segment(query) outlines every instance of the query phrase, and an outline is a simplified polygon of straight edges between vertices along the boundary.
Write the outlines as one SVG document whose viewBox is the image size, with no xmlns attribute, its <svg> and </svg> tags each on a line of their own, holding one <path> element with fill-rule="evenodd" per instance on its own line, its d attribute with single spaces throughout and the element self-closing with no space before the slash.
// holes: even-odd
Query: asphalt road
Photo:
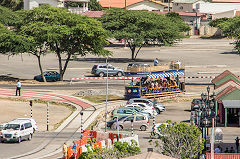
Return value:
<svg viewBox="0 0 240 159">
<path fill-rule="evenodd" d="M 236 53 L 232 52 L 233 46 L 230 45 L 231 40 L 212 40 L 190 39 L 184 39 L 182 42 L 173 47 L 153 47 L 143 48 L 140 53 L 137 60 L 139 62 L 152 64 L 154 59 L 157 57 L 160 59 L 160 63 L 165 63 L 174 60 L 179 60 L 185 63 L 186 73 L 187 76 L 217 75 L 227 69 L 240 76 L 239 57 Z M 13 74 L 10 76 L 22 79 L 33 79 L 33 76 L 39 74 L 39 70 L 36 57 L 26 54 L 21 55 L 10 57 L 4 55 L 0 55 L 0 74 Z M 105 59 L 90 55 L 85 57 L 79 57 L 75 60 L 71 61 L 65 75 L 64 79 L 67 80 L 74 77 L 84 77 L 84 75 L 90 75 L 90 71 L 92 66 L 97 63 L 104 63 Z M 11 143 L 10 144 L 0 143 L 0 158 L 4 158 L 4 156 L 20 154 L 31 150 L 37 147 L 43 140 L 42 135 L 45 134 L 40 132 L 35 135 L 32 141 L 25 141 L 21 144 Z M 44 89 L 48 88 L 53 90 L 58 89 L 65 89 L 63 90 L 71 89 L 75 90 L 91 88 L 92 89 L 105 89 L 106 85 L 105 81 L 92 81 L 88 80 L 87 82 L 83 81 L 76 83 L 74 81 L 73 85 L 49 85 L 45 86 L 39 85 L 23 85 L 23 89 Z M 113 57 L 109 60 L 111 64 L 118 67 L 125 68 L 131 60 L 129 60 L 130 56 L 130 50 L 116 47 L 106 48 L 113 52 Z M 57 70 L 58 65 L 56 55 L 50 54 L 42 58 L 44 70 Z M 110 89 L 118 89 L 122 87 L 123 81 L 110 81 Z M 209 82 L 211 79 L 193 79 L 199 82 Z M 0 85 L 0 88 L 16 88 L 12 85 Z M 143 138 L 149 134 L 143 133 Z"/>
</svg>

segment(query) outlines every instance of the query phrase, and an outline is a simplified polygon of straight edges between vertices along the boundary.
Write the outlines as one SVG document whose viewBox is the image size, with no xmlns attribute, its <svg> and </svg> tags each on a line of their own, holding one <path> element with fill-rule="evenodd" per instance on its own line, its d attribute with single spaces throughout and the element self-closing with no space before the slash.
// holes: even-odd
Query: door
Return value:
<svg viewBox="0 0 240 159">
<path fill-rule="evenodd" d="M 113 66 L 109 66 L 108 64 L 108 74 L 111 75 L 115 75 L 114 67 Z M 106 70 L 106 72 L 107 72 L 107 71 Z"/>
<path fill-rule="evenodd" d="M 131 123 L 132 119 L 134 121 L 134 116 L 129 116 L 131 117 L 127 117 L 123 122 L 123 128 L 129 130 L 130 129 L 131 131 L 131 127 L 132 121 Z M 134 122 L 133 124 L 134 127 Z"/>
<path fill-rule="evenodd" d="M 25 139 L 26 138 L 26 134 L 24 125 L 21 125 L 20 130 L 19 137 L 21 137 L 21 139 Z"/>
</svg>

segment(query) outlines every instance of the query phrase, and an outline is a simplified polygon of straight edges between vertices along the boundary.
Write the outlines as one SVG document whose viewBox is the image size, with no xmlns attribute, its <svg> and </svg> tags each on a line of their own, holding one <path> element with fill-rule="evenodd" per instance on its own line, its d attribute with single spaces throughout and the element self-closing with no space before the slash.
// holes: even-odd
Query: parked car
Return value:
<svg viewBox="0 0 240 159">
<path fill-rule="evenodd" d="M 161 133 L 160 135 L 159 128 L 162 124 L 163 124 L 167 126 L 169 124 L 167 123 L 155 123 L 157 124 L 153 125 L 151 135 L 152 133 L 152 136 L 156 137 L 154 138 L 158 138 L 163 135 Z"/>
<path fill-rule="evenodd" d="M 32 122 L 31 123 L 33 128 L 33 132 L 37 131 L 38 129 L 38 127 L 36 121 L 32 118 L 17 118 L 11 121 L 17 120 L 28 121 Z"/>
<path fill-rule="evenodd" d="M 47 71 L 43 73 L 45 77 L 46 81 L 51 82 L 55 82 L 60 80 L 60 74 L 58 72 L 54 71 Z M 34 76 L 34 80 L 41 82 L 43 82 L 43 78 L 41 74 L 40 75 Z"/>
<path fill-rule="evenodd" d="M 139 105 L 136 104 L 135 106 L 134 103 L 130 105 L 127 105 L 124 107 L 133 108 L 137 109 L 136 108 L 139 110 L 141 110 L 139 111 L 145 113 L 149 114 L 150 117 L 152 117 L 158 114 L 157 113 L 154 109 L 155 108 L 151 107 L 153 108 L 149 107 L 144 108 Z"/>
<path fill-rule="evenodd" d="M 140 112 L 140 110 L 134 109 L 133 108 L 119 107 L 119 108 L 112 111 L 112 114 L 113 120 L 117 118 L 117 117 L 119 118 L 123 116 L 130 116 L 134 114 L 140 114 L 146 116 L 148 117 L 146 118 L 150 118 L 150 116 L 148 114 Z"/>
<path fill-rule="evenodd" d="M 6 124 L 7 123 L 2 123 L 4 124 L 0 124 L 0 143 L 2 140 L 3 136 L 2 135 L 2 131 L 4 127 Z"/>
<path fill-rule="evenodd" d="M 124 75 L 124 71 L 123 70 L 119 68 L 115 68 L 115 67 L 109 64 L 108 63 L 108 68 L 107 70 L 107 65 L 105 64 L 101 64 L 97 65 L 94 65 L 92 68 L 91 74 L 94 74 L 92 75 L 103 77 L 107 75 L 107 71 L 108 73 L 108 75 L 111 76 L 116 76 L 120 77 Z"/>
<path fill-rule="evenodd" d="M 146 111 L 150 113 L 152 117 L 153 116 L 156 116 L 158 114 L 153 106 L 151 106 L 145 103 L 133 103 L 130 105 L 138 106 L 142 108 Z"/>
<path fill-rule="evenodd" d="M 111 120 L 107 122 L 107 127 L 110 128 L 114 128 L 112 126 L 116 121 L 117 123 L 117 119 L 113 119 L 115 120 Z M 129 116 L 123 116 L 119 118 L 118 117 L 118 121 L 120 121 L 126 118 L 127 117 Z"/>
<path fill-rule="evenodd" d="M 132 121 L 133 123 L 133 128 L 136 129 L 143 131 L 147 131 L 146 130 L 149 126 L 149 121 L 147 117 L 142 115 L 133 115 L 132 117 L 132 115 L 118 122 L 119 126 L 120 131 L 121 130 L 126 129 L 131 129 Z M 117 128 L 117 123 L 115 122 L 112 127 Z"/>
<path fill-rule="evenodd" d="M 6 124 L 2 131 L 3 138 L 2 139 L 3 142 L 8 141 L 16 141 L 20 143 L 23 140 L 31 140 L 32 138 L 33 132 L 33 128 L 31 122 L 27 120 L 28 121 L 22 120 L 13 120 Z"/>
<path fill-rule="evenodd" d="M 127 103 L 127 104 L 138 103 L 145 103 L 150 106 L 152 106 L 154 106 L 155 110 L 156 110 L 156 111 L 159 115 L 160 113 L 161 112 L 165 111 L 165 106 L 164 106 L 161 104 L 157 102 L 156 101 L 155 107 L 154 104 L 154 103 L 151 99 L 141 98 L 134 98 L 130 99 Z"/>
<path fill-rule="evenodd" d="M 201 98 L 194 98 L 191 103 L 191 110 L 194 111 L 195 109 L 199 109 L 200 108 L 201 100 L 202 102 Z"/>
</svg>

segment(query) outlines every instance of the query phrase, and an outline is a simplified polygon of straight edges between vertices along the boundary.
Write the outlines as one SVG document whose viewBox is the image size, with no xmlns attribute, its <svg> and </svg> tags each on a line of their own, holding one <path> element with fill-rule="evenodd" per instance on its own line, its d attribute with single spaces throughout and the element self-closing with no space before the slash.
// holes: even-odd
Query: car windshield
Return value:
<svg viewBox="0 0 240 159">
<path fill-rule="evenodd" d="M 123 116 L 119 118 L 118 117 L 118 121 L 120 121 L 127 117 L 128 116 Z"/>
<path fill-rule="evenodd" d="M 20 129 L 20 125 L 18 124 L 7 124 L 4 128 L 4 130 L 11 130 L 9 129 L 15 130 L 19 130 Z"/>
</svg>

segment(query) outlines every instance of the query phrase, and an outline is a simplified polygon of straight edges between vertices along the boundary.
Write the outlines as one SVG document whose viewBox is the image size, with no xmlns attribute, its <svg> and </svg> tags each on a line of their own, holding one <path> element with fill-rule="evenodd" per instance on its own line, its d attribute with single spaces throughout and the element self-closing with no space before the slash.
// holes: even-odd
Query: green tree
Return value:
<svg viewBox="0 0 240 159">
<path fill-rule="evenodd" d="M 19 10 L 23 9 L 24 4 L 23 0 L 0 0 L 0 5 L 11 9 L 15 11 L 15 10 Z"/>
<path fill-rule="evenodd" d="M 0 7 L 0 23 L 6 26 L 10 26 L 16 24 L 20 19 L 20 17 L 14 12 L 8 8 L 1 6 Z"/>
<path fill-rule="evenodd" d="M 235 40 L 233 44 L 235 49 L 236 49 L 239 54 L 240 52 L 240 16 L 235 16 L 237 17 L 229 18 L 222 18 L 214 20 L 210 23 L 210 26 L 216 27 L 222 30 L 224 35 L 225 35 L 231 38 L 234 38 Z"/>
<path fill-rule="evenodd" d="M 36 8 L 32 10 L 27 10 L 23 15 L 21 11 L 23 18 L 21 23 L 16 26 L 19 26 L 17 30 L 21 30 L 20 33 L 33 38 L 38 46 L 37 50 L 47 52 L 48 50 L 53 52 L 57 54 L 59 66 L 60 80 L 63 80 L 63 77 L 66 70 L 69 62 L 72 57 L 77 55 L 84 56 L 87 54 L 92 54 L 100 56 L 105 56 L 110 54 L 110 52 L 104 49 L 104 45 L 107 44 L 106 37 L 107 39 L 107 32 L 102 27 L 101 23 L 98 21 L 88 17 L 70 13 L 64 8 L 55 8 L 48 5 L 43 5 L 43 6 Z M 65 63 L 62 62 L 66 56 Z M 42 49 L 40 48 L 45 47 Z"/>
<path fill-rule="evenodd" d="M 99 11 L 103 10 L 102 6 L 95 0 L 90 0 L 89 6 L 89 10 L 94 11 Z"/>
<path fill-rule="evenodd" d="M 143 46 L 152 45 L 164 46 L 165 45 L 171 45 L 179 40 L 184 37 L 181 31 L 182 31 L 179 27 L 174 21 L 175 18 L 166 16 L 151 12 L 145 11 L 134 11 L 119 9 L 110 9 L 102 16 L 101 20 L 104 28 L 111 32 L 112 36 L 118 40 L 125 39 L 127 42 L 132 54 L 131 59 L 135 60 L 140 50 Z M 137 47 L 139 49 L 136 51 Z M 180 19 L 177 20 L 180 21 Z"/>
<path fill-rule="evenodd" d="M 154 144 L 160 151 L 161 152 L 166 155 L 175 158 L 179 158 L 184 159 L 197 157 L 195 156 L 199 155 L 197 154 L 202 152 L 203 148 L 203 144 L 201 141 L 201 133 L 198 128 L 197 128 L 193 125 L 189 125 L 185 123 L 181 123 L 177 124 L 176 122 L 167 121 L 168 125 L 163 124 L 158 127 L 158 129 L 161 135 L 159 137 L 160 140 L 155 141 Z M 152 142 L 151 139 L 150 142 Z"/>
</svg>

